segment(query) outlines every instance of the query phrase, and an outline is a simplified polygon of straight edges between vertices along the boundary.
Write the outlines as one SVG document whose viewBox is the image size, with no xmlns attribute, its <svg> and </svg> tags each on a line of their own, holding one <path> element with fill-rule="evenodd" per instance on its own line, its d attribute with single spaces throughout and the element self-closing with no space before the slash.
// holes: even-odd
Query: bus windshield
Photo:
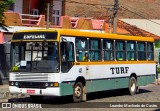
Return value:
<svg viewBox="0 0 160 111">
<path fill-rule="evenodd" d="M 59 66 L 58 49 L 58 43 L 56 42 L 13 42 L 11 45 L 11 71 L 18 72 L 59 72 Z"/>
</svg>

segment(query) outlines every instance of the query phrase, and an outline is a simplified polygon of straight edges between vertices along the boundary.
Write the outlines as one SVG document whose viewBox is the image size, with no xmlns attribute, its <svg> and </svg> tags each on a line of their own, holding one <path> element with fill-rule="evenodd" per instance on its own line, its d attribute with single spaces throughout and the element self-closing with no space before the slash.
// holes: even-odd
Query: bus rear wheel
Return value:
<svg viewBox="0 0 160 111">
<path fill-rule="evenodd" d="M 77 103 L 77 102 L 81 102 L 82 101 L 83 93 L 83 86 L 81 82 L 77 82 L 74 87 L 73 94 L 73 101 Z"/>
<path fill-rule="evenodd" d="M 131 95 L 135 95 L 135 94 L 137 90 L 137 82 L 136 78 L 132 76 L 129 81 L 129 91 Z"/>
</svg>

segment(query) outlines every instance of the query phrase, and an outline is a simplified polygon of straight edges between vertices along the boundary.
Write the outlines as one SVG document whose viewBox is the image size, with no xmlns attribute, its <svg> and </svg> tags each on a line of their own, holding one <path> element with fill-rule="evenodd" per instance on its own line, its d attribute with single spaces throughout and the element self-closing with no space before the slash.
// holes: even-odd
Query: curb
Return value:
<svg viewBox="0 0 160 111">
<path fill-rule="evenodd" d="M 155 83 L 156 85 L 160 85 L 160 78 L 156 79 Z"/>
<path fill-rule="evenodd" d="M 4 92 L 0 92 L 0 99 L 8 99 L 6 100 L 13 98 L 21 98 L 28 97 L 24 94 L 12 94 L 8 91 Z"/>
</svg>

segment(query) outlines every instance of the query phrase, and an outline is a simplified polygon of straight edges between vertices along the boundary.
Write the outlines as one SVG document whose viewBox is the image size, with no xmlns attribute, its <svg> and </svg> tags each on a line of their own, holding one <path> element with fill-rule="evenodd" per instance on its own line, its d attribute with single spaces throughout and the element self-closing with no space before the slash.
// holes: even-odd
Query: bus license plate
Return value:
<svg viewBox="0 0 160 111">
<path fill-rule="evenodd" d="M 27 94 L 35 94 L 35 90 L 27 90 Z"/>
</svg>

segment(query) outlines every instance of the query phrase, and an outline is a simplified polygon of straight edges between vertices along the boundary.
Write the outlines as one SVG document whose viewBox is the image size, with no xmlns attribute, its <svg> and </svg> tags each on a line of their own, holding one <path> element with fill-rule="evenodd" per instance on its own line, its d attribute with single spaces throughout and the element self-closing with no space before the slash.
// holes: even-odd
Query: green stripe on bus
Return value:
<svg viewBox="0 0 160 111">
<path fill-rule="evenodd" d="M 137 78 L 138 84 L 137 82 L 138 86 L 142 86 L 146 85 L 155 81 L 155 76 L 153 75 L 151 76 L 142 76 Z"/>
<path fill-rule="evenodd" d="M 115 89 L 120 88 L 124 88 L 128 87 L 128 84 L 125 83 L 128 83 L 129 79 L 130 78 L 115 78 L 117 79 L 112 79 L 106 80 L 108 79 L 104 80 L 106 79 L 102 80 L 88 81 L 87 84 L 86 88 L 87 86 L 87 92 L 93 92 L 107 90 Z"/>
<path fill-rule="evenodd" d="M 87 93 L 91 92 L 102 91 L 116 89 L 124 88 L 128 88 L 129 81 L 129 77 L 127 78 L 118 78 L 108 79 L 94 80 L 90 80 L 86 81 L 86 83 Z M 74 85 L 74 82 L 70 82 L 66 83 L 60 83 L 61 96 L 70 95 L 74 94 L 73 93 L 73 89 L 72 85 Z M 142 77 L 138 77 L 137 80 L 137 85 L 139 86 L 143 86 L 151 83 L 155 81 L 155 76 L 140 76 Z"/>
</svg>

